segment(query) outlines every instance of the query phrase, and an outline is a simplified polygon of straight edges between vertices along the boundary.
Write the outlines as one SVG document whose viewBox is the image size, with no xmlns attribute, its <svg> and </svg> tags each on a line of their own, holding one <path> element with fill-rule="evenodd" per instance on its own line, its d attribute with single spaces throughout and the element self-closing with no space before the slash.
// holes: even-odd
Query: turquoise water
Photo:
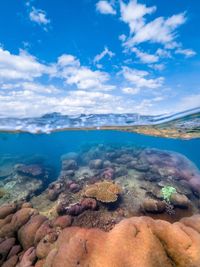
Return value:
<svg viewBox="0 0 200 267">
<path fill-rule="evenodd" d="M 33 156 L 42 156 L 49 164 L 58 169 L 60 165 L 60 159 L 61 155 L 70 152 L 77 152 L 84 147 L 102 144 L 106 145 L 123 146 L 140 146 L 172 151 L 183 154 L 200 168 L 200 139 L 184 140 L 155 137 L 132 133 L 130 133 L 119 131 L 95 130 L 93 131 L 72 131 L 54 132 L 50 134 L 37 134 L 21 133 L 17 134 L 9 133 L 0 133 L 0 156 L 9 155 L 12 157 L 21 156 L 28 159 Z"/>
<path fill-rule="evenodd" d="M 57 114 L 52 114 L 43 118 L 20 120 L 13 125 L 13 119 L 9 120 L 4 119 L 5 124 L 1 127 L 5 130 L 0 133 L 0 205 L 7 203 L 22 201 L 30 201 L 35 208 L 47 214 L 54 204 L 58 214 L 63 214 L 63 209 L 59 210 L 58 202 L 63 204 L 64 212 L 68 212 L 68 206 L 83 201 L 87 187 L 99 182 L 111 182 L 120 186 L 121 194 L 115 206 L 115 210 L 122 209 L 126 217 L 142 215 L 154 216 L 156 212 L 158 217 L 171 221 L 176 221 L 183 217 L 199 213 L 200 183 L 200 138 L 185 139 L 157 137 L 118 130 L 104 130 L 100 128 L 105 126 L 111 120 L 111 125 L 120 126 L 122 122 L 129 123 L 131 118 L 135 124 L 137 116 L 128 114 L 118 117 L 117 115 L 97 116 L 81 116 L 75 118 L 63 117 Z M 164 122 L 157 127 L 168 127 L 169 131 L 175 129 L 177 133 L 199 133 L 200 113 L 195 113 L 172 121 L 172 128 Z M 162 188 L 168 186 L 174 187 L 184 203 L 173 203 L 170 207 L 165 203 L 165 208 L 158 212 L 145 207 L 144 203 L 150 199 L 159 203 L 163 201 L 161 193 Z M 94 220 L 101 223 L 100 227 L 105 229 L 107 224 L 104 220 L 104 216 L 107 211 L 114 221 L 122 220 L 120 216 L 109 211 L 109 206 L 103 205 L 98 199 L 98 217 L 94 214 Z M 76 218 L 77 225 L 86 226 L 74 211 L 70 211 Z M 64 119 L 65 126 L 80 129 L 65 130 L 62 123 Z M 148 118 L 148 125 L 152 123 L 155 118 Z M 15 133 L 19 125 L 21 129 L 20 133 Z M 85 130 L 82 126 L 88 126 L 91 130 Z M 83 216 L 91 216 L 86 211 Z M 6 131 L 10 126 L 13 131 Z M 45 206 L 41 205 L 45 199 Z M 61 131 L 56 131 L 59 127 Z"/>
</svg>

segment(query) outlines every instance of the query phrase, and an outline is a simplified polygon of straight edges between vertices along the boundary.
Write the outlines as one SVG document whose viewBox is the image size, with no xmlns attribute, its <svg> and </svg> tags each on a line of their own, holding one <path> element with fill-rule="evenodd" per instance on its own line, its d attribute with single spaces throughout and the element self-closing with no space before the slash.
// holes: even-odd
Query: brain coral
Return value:
<svg viewBox="0 0 200 267">
<path fill-rule="evenodd" d="M 87 197 L 90 197 L 95 198 L 100 201 L 105 203 L 114 202 L 117 200 L 118 196 L 121 192 L 122 191 L 120 187 L 116 184 L 112 182 L 108 181 L 102 181 L 88 186 L 85 191 L 83 195 Z"/>
</svg>

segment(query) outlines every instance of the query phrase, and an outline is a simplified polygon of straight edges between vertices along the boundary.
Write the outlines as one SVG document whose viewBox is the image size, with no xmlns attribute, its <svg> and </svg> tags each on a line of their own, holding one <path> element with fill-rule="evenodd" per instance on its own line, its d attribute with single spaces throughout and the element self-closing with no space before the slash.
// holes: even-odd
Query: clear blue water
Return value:
<svg viewBox="0 0 200 267">
<path fill-rule="evenodd" d="M 78 131 L 72 131 L 54 132 L 50 134 L 39 134 L 21 133 L 17 134 L 9 133 L 0 133 L 0 158 L 4 157 L 6 155 L 14 158 L 20 156 L 27 160 L 39 156 L 43 157 L 46 163 L 58 171 L 60 167 L 60 156 L 68 152 L 78 152 L 86 146 L 90 146 L 102 144 L 106 145 L 123 146 L 138 146 L 162 149 L 177 152 L 183 154 L 200 168 L 200 139 L 183 140 L 179 139 L 172 139 L 148 136 L 144 135 L 119 131 L 102 130 L 84 131 L 86 130 Z"/>
</svg>

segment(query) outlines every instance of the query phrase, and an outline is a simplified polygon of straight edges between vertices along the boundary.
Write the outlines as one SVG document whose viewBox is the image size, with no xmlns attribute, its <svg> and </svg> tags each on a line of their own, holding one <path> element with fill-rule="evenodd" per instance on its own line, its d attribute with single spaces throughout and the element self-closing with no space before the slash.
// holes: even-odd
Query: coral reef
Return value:
<svg viewBox="0 0 200 267">
<path fill-rule="evenodd" d="M 41 166 L 37 164 L 29 165 L 21 164 L 19 164 L 15 166 L 15 169 L 19 174 L 35 178 L 39 178 L 43 176 L 44 176 L 44 170 Z"/>
<path fill-rule="evenodd" d="M 114 266 L 118 267 L 135 266 L 147 267 L 151 266 L 158 267 L 164 266 L 169 267 L 177 266 L 182 267 L 200 267 L 200 215 L 196 215 L 182 219 L 178 222 L 172 224 L 162 220 L 155 220 L 149 217 L 134 217 L 122 220 L 120 223 L 115 225 L 110 231 L 106 232 L 99 229 L 89 229 L 72 226 L 72 218 L 68 215 L 60 216 L 53 220 L 49 220 L 30 207 L 29 203 L 19 203 L 14 206 L 7 205 L 0 208 L 1 217 L 0 222 L 0 265 L 4 267 L 45 266 L 52 267 L 77 266 L 90 266 L 94 267 L 103 266 L 107 267 Z M 13 234 L 12 237 L 7 230 L 12 228 Z"/>
<path fill-rule="evenodd" d="M 97 203 L 95 199 L 89 198 L 84 198 L 79 202 L 72 204 L 71 203 L 68 207 L 66 204 L 67 203 L 60 202 L 57 207 L 57 213 L 63 215 L 61 214 L 66 214 L 75 216 L 79 215 L 85 211 L 86 210 L 95 210 L 97 207 Z"/>
<path fill-rule="evenodd" d="M 83 194 L 84 196 L 89 197 L 95 198 L 99 201 L 106 203 L 114 202 L 117 201 L 118 197 L 118 196 L 122 191 L 121 187 L 118 185 L 109 181 L 104 181 L 100 182 L 87 186 L 84 193 Z"/>
</svg>

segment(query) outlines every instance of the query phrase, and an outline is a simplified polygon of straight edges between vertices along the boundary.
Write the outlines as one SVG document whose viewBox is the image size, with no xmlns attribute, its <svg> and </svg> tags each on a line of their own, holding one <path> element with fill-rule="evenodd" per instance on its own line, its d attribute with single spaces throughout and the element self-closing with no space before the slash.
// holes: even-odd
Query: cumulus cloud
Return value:
<svg viewBox="0 0 200 267">
<path fill-rule="evenodd" d="M 167 19 L 160 17 L 144 25 L 138 29 L 134 31 L 134 35 L 131 36 L 125 43 L 126 46 L 131 47 L 141 43 L 148 42 L 161 44 L 163 45 L 170 44 L 172 48 L 177 46 L 177 43 L 173 41 L 176 38 L 177 34 L 175 30 L 182 24 L 186 21 L 185 13 L 180 13 L 182 14 L 174 15 Z"/>
<path fill-rule="evenodd" d="M 162 86 L 164 82 L 164 78 L 163 77 L 153 78 L 148 78 L 148 76 L 150 76 L 149 72 L 140 70 L 132 69 L 128 67 L 123 67 L 122 73 L 125 79 L 137 88 L 145 88 L 154 89 L 158 88 Z"/>
<path fill-rule="evenodd" d="M 97 11 L 101 13 L 102 14 L 109 14 L 114 15 L 116 14 L 116 10 L 115 10 L 110 2 L 103 0 L 98 2 L 97 1 L 96 7 Z"/>
<path fill-rule="evenodd" d="M 139 93 L 140 89 L 141 88 L 137 88 L 125 87 L 126 88 L 122 88 L 122 92 L 126 94 L 129 94 L 134 95 Z"/>
<path fill-rule="evenodd" d="M 97 63 L 105 57 L 108 56 L 110 58 L 114 57 L 115 55 L 116 54 L 111 51 L 106 47 L 104 47 L 104 50 L 99 54 L 95 56 L 94 61 L 95 65 Z"/>
<path fill-rule="evenodd" d="M 162 64 L 151 64 L 148 66 L 155 70 L 161 71 L 165 69 L 165 65 L 161 63 Z"/>
<path fill-rule="evenodd" d="M 40 9 L 36 9 L 35 7 L 32 7 L 32 9 L 30 13 L 29 12 L 29 17 L 31 21 L 43 26 L 48 24 L 50 23 L 50 19 L 47 18 L 47 15 L 45 11 Z"/>
<path fill-rule="evenodd" d="M 110 78 L 109 74 L 105 72 L 97 70 L 93 70 L 90 68 L 86 66 L 82 66 L 77 58 L 71 55 L 67 55 L 65 54 L 58 58 L 58 61 L 56 65 L 57 69 L 56 73 L 54 75 L 63 79 L 64 79 L 66 85 L 75 85 L 77 89 L 84 90 L 92 90 L 109 91 L 115 89 L 115 86 L 108 83 Z"/>
<path fill-rule="evenodd" d="M 47 66 L 40 63 L 39 62 L 35 57 L 29 54 L 25 51 L 24 50 L 20 50 L 19 54 L 17 55 L 12 54 L 8 51 L 0 47 L 0 81 L 9 80 L 32 80 L 37 77 L 39 77 L 46 73 L 50 73 L 50 68 Z"/>
<path fill-rule="evenodd" d="M 146 5 L 140 4 L 136 1 L 138 0 L 130 0 L 128 4 L 126 4 L 122 1 L 120 1 L 120 8 L 121 16 L 121 20 L 129 25 L 130 31 L 132 33 L 136 32 L 144 26 L 145 22 L 144 16 L 151 13 L 155 12 L 156 8 L 155 6 L 151 7 L 146 7 Z"/>
<path fill-rule="evenodd" d="M 134 47 L 130 50 L 135 53 L 138 58 L 139 58 L 142 63 L 146 63 L 150 64 L 151 63 L 155 63 L 159 61 L 159 59 L 158 55 L 150 54 L 142 51 L 135 47 Z"/>
<path fill-rule="evenodd" d="M 161 16 L 157 17 L 152 20 L 151 15 L 156 12 L 157 6 L 149 6 L 140 3 L 136 0 L 132 0 L 126 1 L 120 0 L 120 20 L 129 25 L 129 36 L 127 37 L 124 33 L 119 36 L 123 46 L 125 48 L 124 52 L 131 52 L 135 53 L 142 63 L 147 64 L 153 63 L 157 63 L 161 58 L 171 58 L 171 52 L 168 51 L 176 49 L 176 53 L 182 54 L 187 57 L 194 56 L 195 52 L 189 49 L 181 49 L 182 44 L 179 42 L 177 42 L 178 34 L 178 28 L 186 22 L 186 12 L 175 14 L 167 18 Z M 160 46 L 157 52 L 147 52 L 137 48 L 137 46 L 145 43 L 149 43 L 149 51 L 153 44 Z"/>
<path fill-rule="evenodd" d="M 186 57 L 192 57 L 196 55 L 196 52 L 194 50 L 190 49 L 183 49 L 179 48 L 174 52 L 177 54 L 181 54 L 185 56 Z"/>
<path fill-rule="evenodd" d="M 13 54 L 6 50 L 0 47 L 0 115 L 25 116 L 38 116 L 50 112 L 56 111 L 68 114 L 94 112 L 105 112 L 106 109 L 110 111 L 111 104 L 118 99 L 113 95 L 106 92 L 116 88 L 110 82 L 110 74 L 97 70 L 93 70 L 88 66 L 83 66 L 75 56 L 68 54 L 64 54 L 59 57 L 56 62 L 50 63 L 40 63 L 38 59 L 25 51 L 20 50 L 19 54 Z M 54 84 L 60 84 L 56 87 Z"/>
</svg>

